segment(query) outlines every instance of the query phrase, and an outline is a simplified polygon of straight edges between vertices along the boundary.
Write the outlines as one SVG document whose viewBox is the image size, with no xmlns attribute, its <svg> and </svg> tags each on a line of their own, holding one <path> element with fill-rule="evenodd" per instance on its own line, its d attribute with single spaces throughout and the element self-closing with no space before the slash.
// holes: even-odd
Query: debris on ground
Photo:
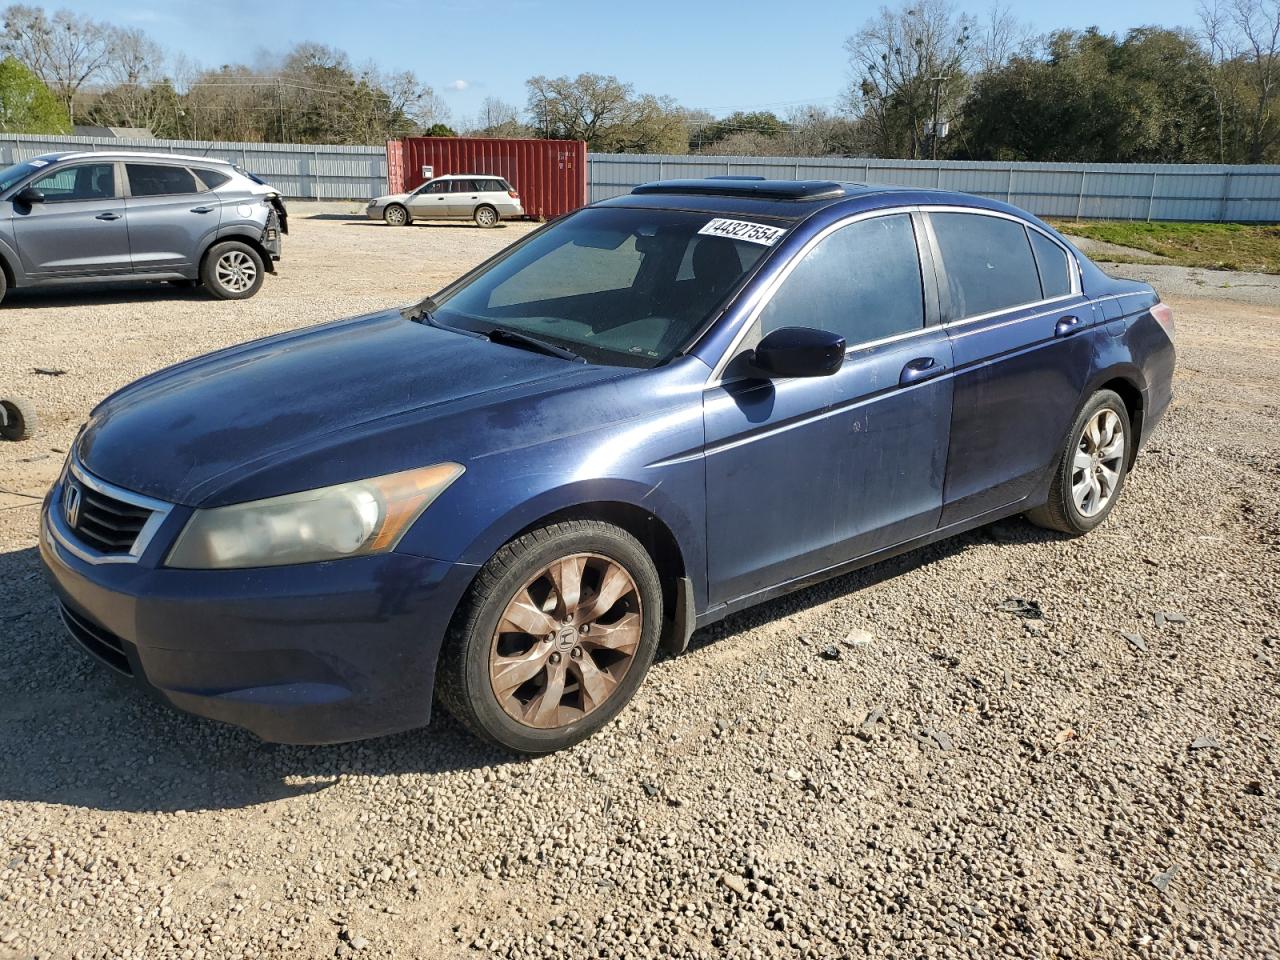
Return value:
<svg viewBox="0 0 1280 960">
<path fill-rule="evenodd" d="M 1122 637 L 1132 646 L 1139 651 L 1146 652 L 1148 648 L 1146 641 L 1140 633 L 1121 632 Z"/>
<path fill-rule="evenodd" d="M 1009 596 L 996 608 L 1001 612 L 1012 613 L 1028 619 L 1043 619 L 1043 613 L 1040 603 L 1036 600 L 1013 596 Z"/>
<path fill-rule="evenodd" d="M 1154 886 L 1162 893 L 1166 892 L 1171 882 L 1179 872 L 1180 867 L 1176 864 L 1163 871 L 1157 873 L 1151 878 L 1150 883 Z"/>
</svg>

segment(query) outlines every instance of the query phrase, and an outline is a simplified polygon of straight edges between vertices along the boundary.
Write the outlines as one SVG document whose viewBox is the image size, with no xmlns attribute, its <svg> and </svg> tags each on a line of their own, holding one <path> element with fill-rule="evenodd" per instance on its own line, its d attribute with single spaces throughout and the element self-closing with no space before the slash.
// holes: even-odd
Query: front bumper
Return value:
<svg viewBox="0 0 1280 960">
<path fill-rule="evenodd" d="M 266 741 L 305 744 L 333 743 L 373 737 L 423 726 L 429 722 L 436 660 L 451 617 L 476 568 L 395 553 L 301 566 L 219 571 L 176 570 L 140 562 L 95 564 L 75 555 L 54 535 L 50 524 L 59 524 L 59 490 L 55 488 L 43 504 L 39 550 L 71 636 L 99 659 L 182 710 L 246 728 Z"/>
</svg>

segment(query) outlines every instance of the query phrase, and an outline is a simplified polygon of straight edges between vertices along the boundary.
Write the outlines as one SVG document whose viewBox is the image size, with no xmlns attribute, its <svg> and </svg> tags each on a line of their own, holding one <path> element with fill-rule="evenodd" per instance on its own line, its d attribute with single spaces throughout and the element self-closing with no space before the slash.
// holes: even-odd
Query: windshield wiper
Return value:
<svg viewBox="0 0 1280 960">
<path fill-rule="evenodd" d="M 490 341 L 535 351 L 575 362 L 586 363 L 585 359 L 579 355 L 567 349 L 554 344 L 523 333 L 503 328 L 493 328 L 487 335 Z"/>
<path fill-rule="evenodd" d="M 404 318 L 411 321 L 425 322 L 434 324 L 434 313 L 438 310 L 438 306 L 432 297 L 428 296 L 420 301 L 405 308 L 401 311 Z"/>
</svg>

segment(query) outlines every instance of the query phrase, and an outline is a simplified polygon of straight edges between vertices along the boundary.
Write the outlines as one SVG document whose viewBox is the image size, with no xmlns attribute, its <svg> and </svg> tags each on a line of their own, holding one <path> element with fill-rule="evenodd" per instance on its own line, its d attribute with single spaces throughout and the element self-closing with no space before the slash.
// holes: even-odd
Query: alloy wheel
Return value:
<svg viewBox="0 0 1280 960">
<path fill-rule="evenodd" d="M 257 268 L 251 257 L 239 250 L 231 250 L 219 257 L 216 267 L 215 274 L 218 281 L 225 289 L 234 293 L 241 293 L 251 288 L 257 277 Z"/>
<path fill-rule="evenodd" d="M 384 214 L 384 218 L 387 223 L 394 226 L 402 225 L 405 221 L 406 215 L 403 209 L 397 206 L 388 207 Z"/>
<path fill-rule="evenodd" d="M 476 220 L 479 225 L 483 227 L 491 227 L 497 223 L 497 216 L 490 208 L 482 208 L 476 212 Z"/>
<path fill-rule="evenodd" d="M 612 697 L 631 668 L 641 641 L 643 624 L 640 595 L 632 575 L 618 562 L 597 554 L 582 553 L 560 558 L 549 564 L 517 590 L 502 613 L 492 639 L 489 662 L 490 681 L 494 695 L 506 714 L 523 725 L 546 729 L 566 726 L 592 713 Z"/>
<path fill-rule="evenodd" d="M 1094 517 L 1103 510 L 1113 497 L 1121 479 L 1126 448 L 1124 421 L 1114 410 L 1104 407 L 1096 412 L 1088 421 L 1080 437 L 1072 463 L 1071 494 L 1076 510 L 1085 518 Z"/>
</svg>

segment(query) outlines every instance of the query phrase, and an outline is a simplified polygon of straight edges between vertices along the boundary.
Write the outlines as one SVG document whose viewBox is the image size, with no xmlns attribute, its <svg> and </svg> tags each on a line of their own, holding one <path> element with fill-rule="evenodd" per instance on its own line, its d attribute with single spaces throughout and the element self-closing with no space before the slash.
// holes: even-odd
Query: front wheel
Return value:
<svg viewBox="0 0 1280 960">
<path fill-rule="evenodd" d="M 409 223 L 409 215 L 406 208 L 398 204 L 392 204 L 384 209 L 383 219 L 389 226 L 403 226 Z"/>
<path fill-rule="evenodd" d="M 214 246 L 206 256 L 201 268 L 201 279 L 206 289 L 218 299 L 229 300 L 240 300 L 252 297 L 262 285 L 264 273 L 263 260 L 257 251 L 247 244 L 237 241 L 225 241 Z"/>
<path fill-rule="evenodd" d="M 662 593 L 657 571 L 647 551 L 628 532 L 599 521 L 580 520 L 551 524 L 507 543 L 480 571 L 446 639 L 437 673 L 436 696 L 473 733 L 513 752 L 541 754 L 563 749 L 591 735 L 615 716 L 633 696 L 654 658 L 662 621 Z"/>
<path fill-rule="evenodd" d="M 1127 409 L 1122 399 L 1111 390 L 1102 390 L 1092 396 L 1075 421 L 1051 483 L 1048 500 L 1045 505 L 1029 512 L 1026 517 L 1039 526 L 1075 535 L 1087 533 L 1102 523 L 1115 505 L 1123 486 L 1130 457 L 1131 425 Z"/>
</svg>

